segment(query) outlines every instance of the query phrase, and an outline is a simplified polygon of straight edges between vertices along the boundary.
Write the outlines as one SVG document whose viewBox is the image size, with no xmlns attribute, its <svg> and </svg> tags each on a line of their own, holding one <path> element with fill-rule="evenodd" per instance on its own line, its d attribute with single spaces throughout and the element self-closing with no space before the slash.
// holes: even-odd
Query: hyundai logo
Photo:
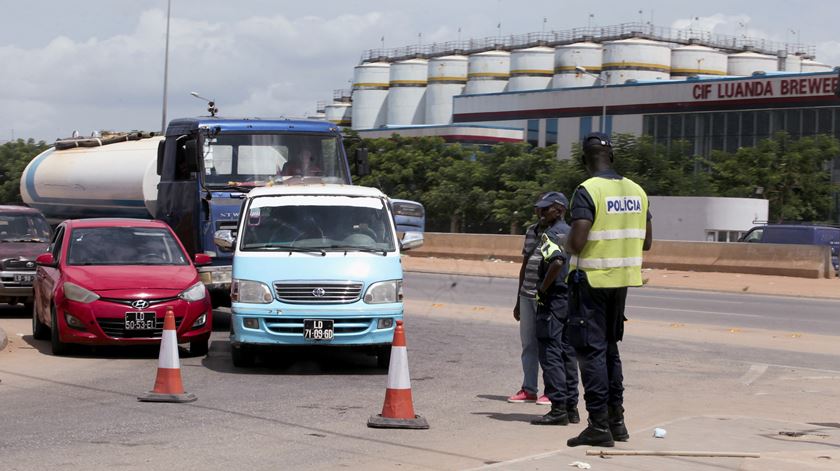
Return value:
<svg viewBox="0 0 840 471">
<path fill-rule="evenodd" d="M 131 306 L 137 309 L 144 309 L 149 307 L 150 306 L 150 302 L 146 300 L 136 300 L 131 303 Z"/>
<path fill-rule="evenodd" d="M 322 297 L 326 294 L 326 290 L 323 288 L 315 288 L 314 290 L 313 288 L 312 294 L 313 296 L 318 298 Z"/>
</svg>

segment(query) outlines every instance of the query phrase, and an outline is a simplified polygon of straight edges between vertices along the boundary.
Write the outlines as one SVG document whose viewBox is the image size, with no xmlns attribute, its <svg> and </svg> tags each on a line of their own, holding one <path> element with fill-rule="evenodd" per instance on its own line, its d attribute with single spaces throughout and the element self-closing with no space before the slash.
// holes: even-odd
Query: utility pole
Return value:
<svg viewBox="0 0 840 471">
<path fill-rule="evenodd" d="M 165 48 L 165 59 L 164 70 L 163 91 L 162 116 L 161 130 L 161 134 L 165 133 L 167 122 L 167 102 L 168 80 L 169 41 L 170 35 L 171 0 L 167 0 L 167 18 L 166 25 Z"/>
</svg>

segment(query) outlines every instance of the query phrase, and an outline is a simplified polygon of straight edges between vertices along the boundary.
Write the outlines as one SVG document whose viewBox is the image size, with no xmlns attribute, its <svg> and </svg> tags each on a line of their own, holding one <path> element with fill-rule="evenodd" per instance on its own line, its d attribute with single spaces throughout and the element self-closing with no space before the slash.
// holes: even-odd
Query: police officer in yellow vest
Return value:
<svg viewBox="0 0 840 471">
<path fill-rule="evenodd" d="M 612 447 L 615 440 L 625 441 L 630 438 L 624 423 L 622 367 L 617 344 L 623 337 L 625 301 L 628 287 L 641 285 L 642 251 L 651 248 L 652 232 L 647 195 L 639 185 L 615 172 L 612 167 L 614 156 L 609 136 L 594 132 L 585 137 L 583 143 L 583 163 L 591 177 L 577 188 L 571 202 L 571 229 L 565 249 L 570 253 L 569 270 L 570 305 L 566 330 L 567 340 L 575 349 L 580 369 L 589 421 L 588 427 L 577 436 L 567 441 L 568 446 L 586 445 Z"/>
</svg>

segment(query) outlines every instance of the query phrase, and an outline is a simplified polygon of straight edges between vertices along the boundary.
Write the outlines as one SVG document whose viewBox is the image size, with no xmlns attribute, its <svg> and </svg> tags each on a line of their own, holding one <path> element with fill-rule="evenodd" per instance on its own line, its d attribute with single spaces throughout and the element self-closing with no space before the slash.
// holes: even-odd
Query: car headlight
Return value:
<svg viewBox="0 0 840 471">
<path fill-rule="evenodd" d="M 86 304 L 98 300 L 100 296 L 80 286 L 70 282 L 65 282 L 63 285 L 64 295 L 67 299 Z"/>
<path fill-rule="evenodd" d="M 374 283 L 368 288 L 364 296 L 364 302 L 370 304 L 389 303 L 402 302 L 403 298 L 402 284 L 402 280 L 391 280 Z"/>
<path fill-rule="evenodd" d="M 231 286 L 231 298 L 233 302 L 263 304 L 270 304 L 273 300 L 273 295 L 271 289 L 265 283 L 254 281 L 233 279 Z"/>
<path fill-rule="evenodd" d="M 199 281 L 187 289 L 180 293 L 178 297 L 183 300 L 192 302 L 193 301 L 200 301 L 206 297 L 206 289 L 203 282 Z"/>
</svg>

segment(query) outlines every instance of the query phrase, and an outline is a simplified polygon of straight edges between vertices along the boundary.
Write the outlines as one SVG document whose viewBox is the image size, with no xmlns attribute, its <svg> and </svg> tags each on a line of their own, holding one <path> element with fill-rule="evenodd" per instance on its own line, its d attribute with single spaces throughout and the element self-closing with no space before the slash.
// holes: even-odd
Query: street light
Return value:
<svg viewBox="0 0 840 471">
<path fill-rule="evenodd" d="M 575 72 L 582 73 L 591 76 L 597 79 L 597 80 L 601 80 L 604 92 L 603 95 L 603 99 L 602 114 L 599 129 L 600 132 L 604 133 L 606 129 L 606 115 L 607 101 L 606 90 L 607 84 L 606 80 L 599 75 L 592 72 L 587 71 L 585 67 L 579 66 L 575 66 Z"/>
</svg>

